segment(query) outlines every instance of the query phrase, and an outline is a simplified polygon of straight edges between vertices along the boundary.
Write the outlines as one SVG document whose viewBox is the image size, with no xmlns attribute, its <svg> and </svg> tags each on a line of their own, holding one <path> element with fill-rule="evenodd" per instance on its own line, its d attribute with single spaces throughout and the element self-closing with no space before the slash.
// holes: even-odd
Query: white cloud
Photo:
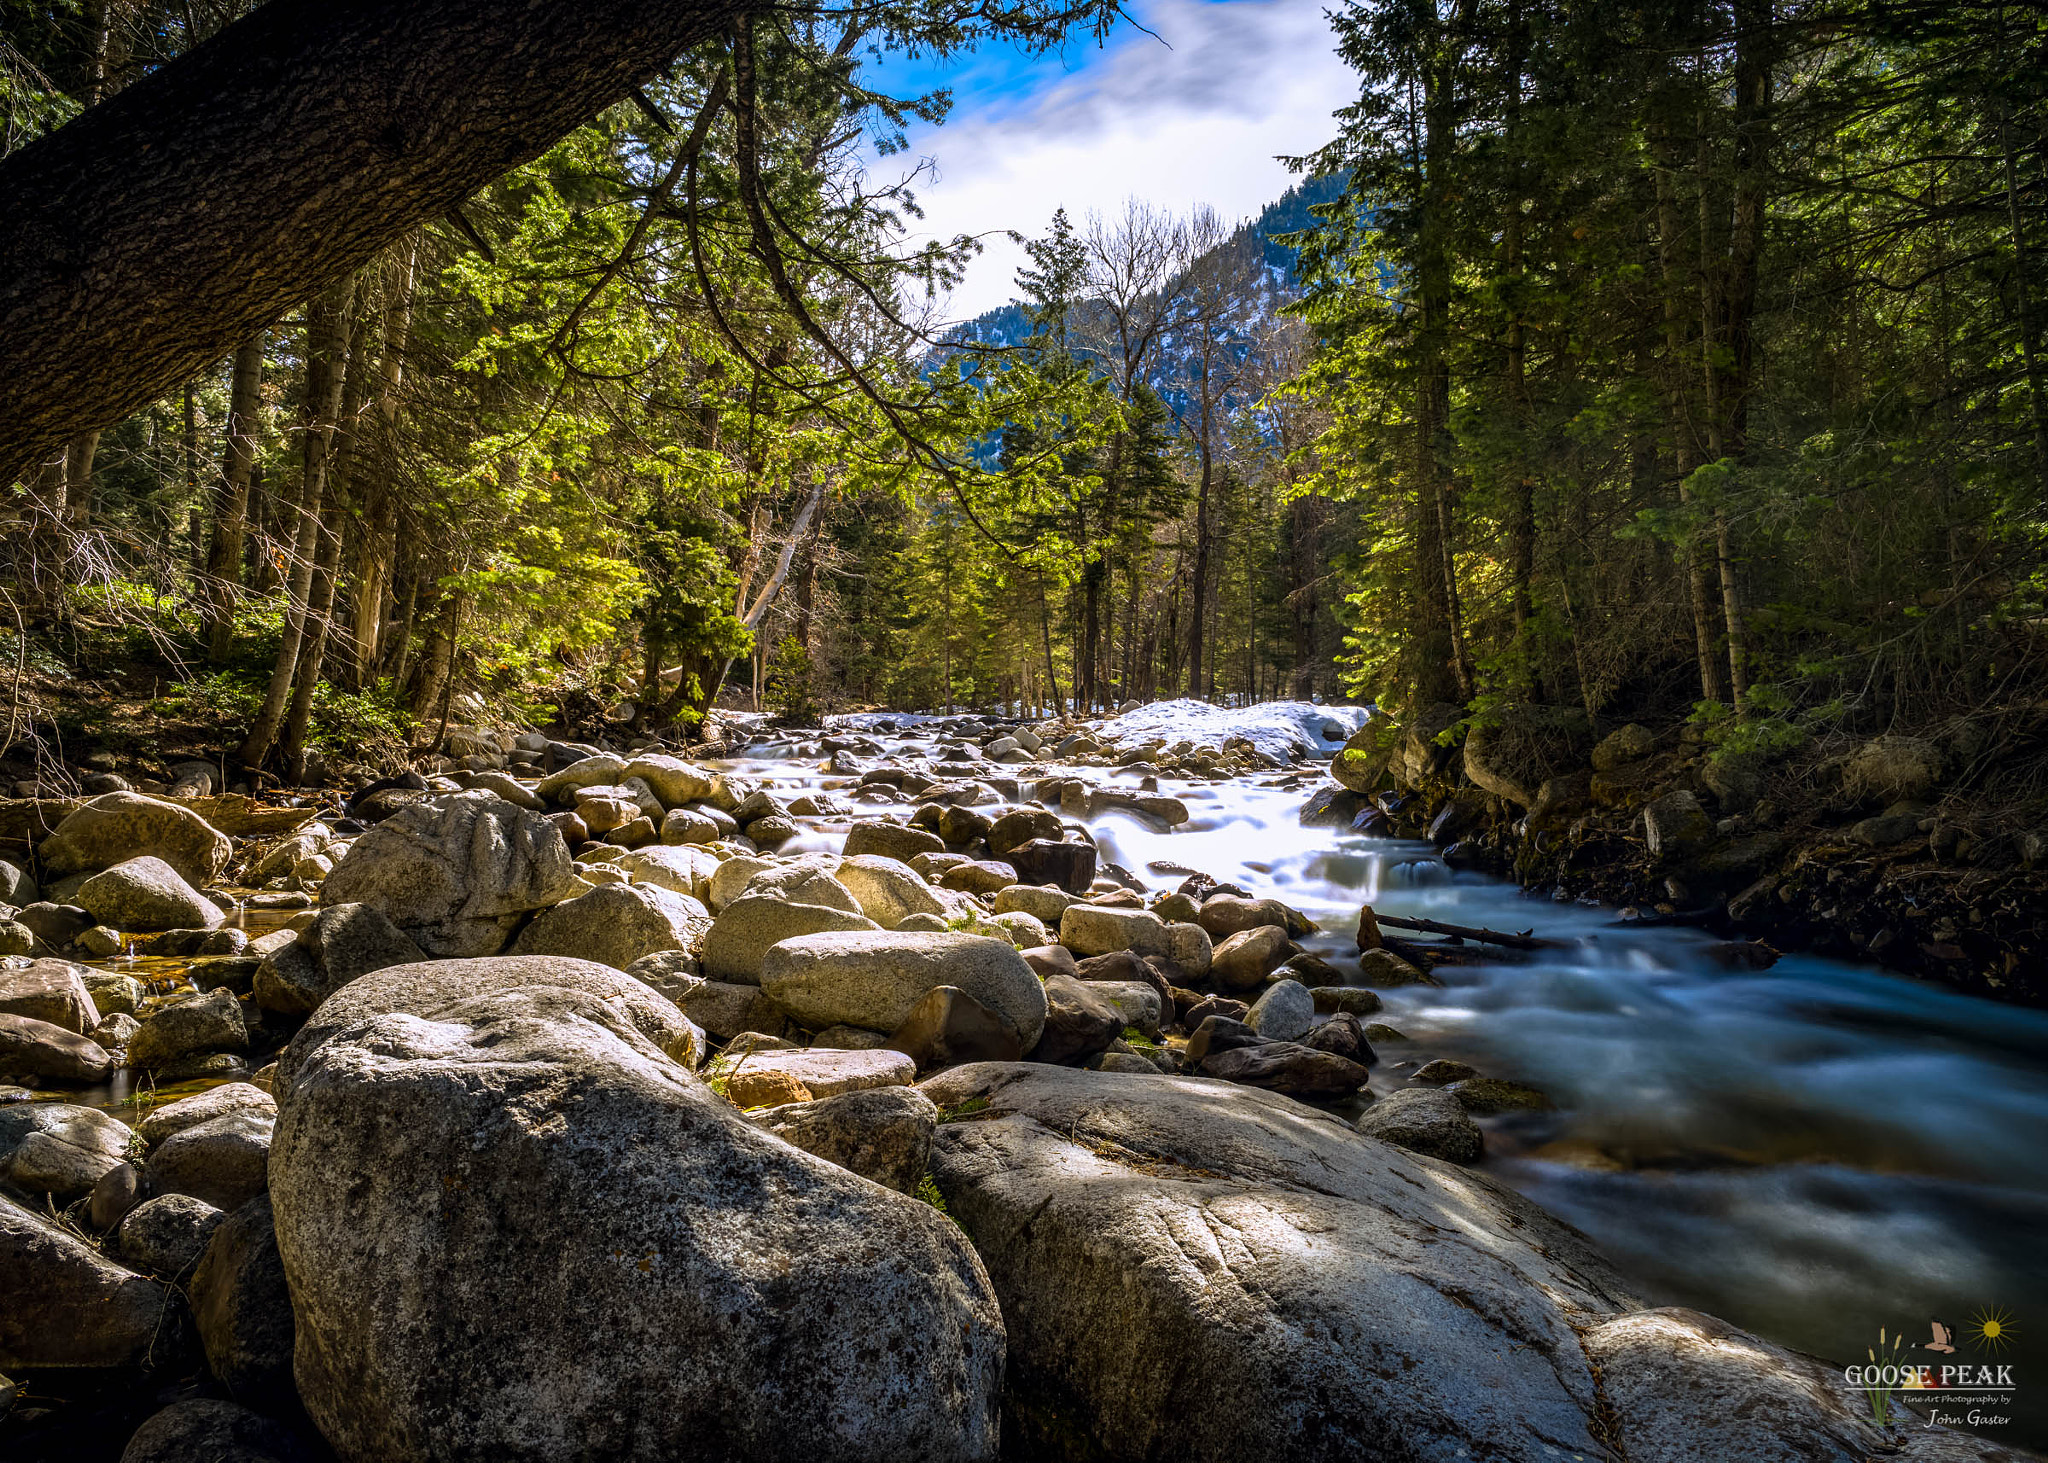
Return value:
<svg viewBox="0 0 2048 1463">
<path fill-rule="evenodd" d="M 1031 91 L 978 96 L 965 82 L 956 92 L 952 121 L 910 134 L 908 159 L 929 159 L 934 172 L 915 190 L 925 216 L 911 240 L 1008 230 L 1040 235 L 1059 206 L 1078 222 L 1090 211 L 1113 213 L 1131 196 L 1177 213 L 1205 203 L 1230 220 L 1252 216 L 1297 181 L 1276 158 L 1313 151 L 1336 133 L 1331 113 L 1356 97 L 1357 79 L 1332 52 L 1332 38 L 1319 5 L 1298 0 L 1152 0 L 1129 8 L 1159 39 L 1126 29 L 1105 52 L 1038 61 Z M 965 319 L 1010 300 L 1022 250 L 997 234 L 947 303 L 948 316 Z M 906 163 L 901 154 L 875 165 L 878 177 Z"/>
</svg>

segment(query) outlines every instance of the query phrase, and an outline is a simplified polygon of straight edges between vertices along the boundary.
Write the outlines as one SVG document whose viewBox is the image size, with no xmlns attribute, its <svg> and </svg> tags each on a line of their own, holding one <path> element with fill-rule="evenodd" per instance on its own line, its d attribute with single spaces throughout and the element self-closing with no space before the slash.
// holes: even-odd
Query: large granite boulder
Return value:
<svg viewBox="0 0 2048 1463">
<path fill-rule="evenodd" d="M 53 1023 L 22 1016 L 0 1013 L 0 1076 L 35 1079 L 65 1084 L 88 1084 L 105 1079 L 118 1065 L 116 1057 L 91 1039 Z"/>
<path fill-rule="evenodd" d="M 1378 1100 L 1355 1121 L 1358 1132 L 1432 1157 L 1456 1163 L 1476 1163 L 1483 1154 L 1483 1134 L 1456 1096 L 1447 1091 L 1408 1087 Z"/>
<path fill-rule="evenodd" d="M 669 950 L 696 951 L 712 923 L 710 914 L 696 898 L 651 883 L 605 885 L 542 912 L 520 933 L 511 950 L 515 954 L 557 955 L 592 960 L 621 970 L 646 955 Z"/>
<path fill-rule="evenodd" d="M 47 877 L 99 871 L 139 856 L 154 856 L 170 866 L 183 879 L 201 887 L 218 879 L 232 854 L 231 840 L 189 809 L 137 793 L 122 791 L 99 795 L 72 812 L 39 847 L 38 854 Z"/>
<path fill-rule="evenodd" d="M 818 1100 L 774 1107 L 754 1119 L 766 1130 L 801 1149 L 890 1188 L 909 1194 L 925 1176 L 939 1111 L 929 1098 L 906 1086 L 887 1086 L 853 1090 Z"/>
<path fill-rule="evenodd" d="M 954 932 L 878 931 L 815 934 L 782 941 L 764 955 L 759 977 L 764 993 L 795 1020 L 813 1029 L 842 1024 L 890 1033 L 899 1029 L 926 993 L 943 985 L 963 991 L 1011 1024 L 1026 1052 L 1039 1040 L 1048 1008 L 1042 983 L 1012 945 L 994 937 Z"/>
<path fill-rule="evenodd" d="M 187 1194 L 225 1211 L 234 1211 L 266 1190 L 267 1166 L 275 1119 L 258 1109 L 245 1108 L 227 1112 L 173 1133 L 154 1148 L 148 1156 L 147 1170 L 152 1190 L 160 1194 Z"/>
<path fill-rule="evenodd" d="M 305 1407 L 342 1459 L 681 1458 L 886 1460 L 994 1458 L 1004 1322 L 980 1264 L 956 1228 L 935 1211 L 763 1133 L 664 1054 L 675 1008 L 618 972 L 580 961 L 518 957 L 386 970 L 354 983 L 324 1005 L 279 1061 L 280 1120 L 271 1177 L 277 1236 L 297 1318 L 296 1378 Z"/>
<path fill-rule="evenodd" d="M 168 1067 L 183 1058 L 202 1053 L 244 1051 L 249 1044 L 247 1023 L 237 999 L 227 988 L 217 988 L 162 1008 L 143 1021 L 130 1042 L 128 1052 L 129 1065 L 151 1071 Z"/>
<path fill-rule="evenodd" d="M 917 914 L 945 915 L 947 907 L 934 893 L 929 883 L 906 864 L 897 859 L 874 854 L 863 854 L 842 860 L 831 876 L 847 889 L 858 902 L 859 911 L 885 929 L 895 929 L 905 919 Z"/>
<path fill-rule="evenodd" d="M 180 929 L 216 929 L 223 921 L 223 913 L 163 860 L 151 855 L 127 859 L 87 879 L 79 888 L 74 899 L 101 924 L 123 931 L 144 932 Z"/>
<path fill-rule="evenodd" d="M 973 1121 L 942 1124 L 934 1141 L 933 1174 L 951 1212 L 973 1239 L 1001 1297 L 1011 1345 L 1004 1390 L 1006 1442 L 1024 1456 L 1212 1460 L 1357 1460 L 1485 1458 L 1491 1463 L 1553 1463 L 1561 1456 L 1603 1457 L 1601 1387 L 1577 1331 L 1633 1306 L 1621 1282 L 1579 1235 L 1519 1196 L 1480 1177 L 1373 1142 L 1286 1098 L 1189 1079 L 1097 1073 L 1029 1064 L 959 1066 L 922 1085 L 942 1110 L 984 1100 Z"/>
<path fill-rule="evenodd" d="M 497 954 L 526 915 L 582 892 L 563 836 L 548 819 L 483 792 L 438 797 L 403 809 L 357 838 L 323 884 L 322 899 L 327 904 L 363 903 L 379 911 L 430 955 L 447 959 Z"/>
<path fill-rule="evenodd" d="M 245 1202 L 214 1227 L 188 1286 L 194 1317 L 210 1370 L 236 1400 L 270 1410 L 292 1400 L 295 1335 L 293 1304 L 275 1232 L 272 1204 L 266 1195 Z"/>
<path fill-rule="evenodd" d="M 60 1102 L 10 1104 L 0 1110 L 0 1175 L 23 1192 L 50 1196 L 60 1205 L 89 1192 L 111 1171 L 123 1167 L 135 1135 L 125 1124 L 96 1108 Z"/>
</svg>

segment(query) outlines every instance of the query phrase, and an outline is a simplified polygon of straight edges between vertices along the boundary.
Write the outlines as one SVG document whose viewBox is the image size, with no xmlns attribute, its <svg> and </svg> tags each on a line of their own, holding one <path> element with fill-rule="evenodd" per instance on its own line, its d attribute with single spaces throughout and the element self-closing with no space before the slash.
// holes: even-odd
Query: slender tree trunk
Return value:
<svg viewBox="0 0 2048 1463">
<path fill-rule="evenodd" d="M 66 448 L 64 469 L 66 482 L 65 521 L 73 529 L 81 529 L 89 525 L 93 501 L 93 475 L 100 432 L 95 430 L 78 435 Z"/>
<path fill-rule="evenodd" d="M 1212 531 L 1210 509 L 1213 473 L 1213 457 L 1205 419 L 1198 444 L 1198 479 L 1195 534 L 1196 541 L 1190 584 L 1190 628 L 1186 652 L 1188 659 L 1186 694 L 1193 698 L 1200 694 L 1204 647 L 1204 625 L 1208 601 Z"/>
<path fill-rule="evenodd" d="M 1416 621 L 1412 662 L 1418 696 L 1424 701 L 1447 701 L 1462 690 L 1464 679 L 1453 621 L 1451 555 L 1449 536 L 1449 311 L 1452 281 L 1447 230 L 1452 205 L 1449 173 L 1453 148 L 1455 48 L 1445 41 L 1442 56 L 1432 58 L 1424 70 L 1421 206 L 1422 223 L 1418 245 L 1415 356 L 1415 559 L 1413 567 Z"/>
<path fill-rule="evenodd" d="M 350 680 L 355 689 L 363 689 L 375 677 L 396 560 L 399 505 L 387 477 L 396 452 L 395 431 L 400 409 L 405 353 L 409 336 L 418 240 L 417 233 L 408 236 L 387 258 L 384 269 L 384 329 L 375 398 L 374 463 L 355 476 L 361 481 L 364 500 L 352 634 L 354 653 Z"/>
<path fill-rule="evenodd" d="M 232 648 L 234 610 L 242 579 L 242 559 L 254 464 L 259 441 L 261 404 L 260 385 L 264 343 L 261 334 L 237 348 L 232 363 L 222 488 L 217 492 L 207 560 L 206 593 L 210 662 L 217 665 L 225 661 Z"/>
<path fill-rule="evenodd" d="M 308 307 L 305 420 L 302 477 L 298 496 L 292 558 L 288 569 L 286 625 L 265 698 L 239 754 L 250 769 L 259 769 L 270 754 L 284 719 L 308 625 L 308 614 L 330 454 L 339 409 L 344 360 L 349 338 L 348 324 L 352 282 L 346 280 L 319 295 Z"/>
</svg>

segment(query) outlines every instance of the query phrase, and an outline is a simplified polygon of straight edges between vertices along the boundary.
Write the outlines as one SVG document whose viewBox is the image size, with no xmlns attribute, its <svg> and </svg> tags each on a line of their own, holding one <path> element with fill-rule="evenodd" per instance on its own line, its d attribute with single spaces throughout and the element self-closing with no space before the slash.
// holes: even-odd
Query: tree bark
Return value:
<svg viewBox="0 0 2048 1463">
<path fill-rule="evenodd" d="M 206 596 L 209 626 L 209 662 L 223 663 L 232 649 L 233 611 L 242 584 L 242 562 L 253 471 L 261 427 L 261 376 L 264 344 L 261 332 L 236 350 L 232 368 L 223 483 L 217 498 L 207 560 Z"/>
<path fill-rule="evenodd" d="M 11 482 L 59 444 L 123 418 L 209 367 L 306 298 L 594 116 L 720 29 L 743 8 L 736 0 L 580 0 L 574 4 L 533 4 L 520 0 L 273 0 L 0 165 L 0 379 L 9 382 L 9 409 L 0 416 L 0 483 Z"/>
<path fill-rule="evenodd" d="M 284 719 L 308 625 L 308 615 L 330 455 L 339 410 L 343 365 L 349 337 L 348 311 L 353 281 L 346 280 L 316 298 L 307 311 L 306 405 L 302 479 L 297 505 L 293 554 L 286 581 L 287 601 L 285 628 L 265 699 L 239 754 L 244 766 L 258 769 L 270 753 Z"/>
</svg>

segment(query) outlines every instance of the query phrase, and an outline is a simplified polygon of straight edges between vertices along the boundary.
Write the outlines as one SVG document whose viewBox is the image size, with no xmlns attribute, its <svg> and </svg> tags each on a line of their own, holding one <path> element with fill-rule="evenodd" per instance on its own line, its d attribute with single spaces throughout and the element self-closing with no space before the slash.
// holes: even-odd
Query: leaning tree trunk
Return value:
<svg viewBox="0 0 2048 1463">
<path fill-rule="evenodd" d="M 0 163 L 0 379 L 8 383 L 7 409 L 0 413 L 0 484 L 12 482 L 58 445 L 127 416 L 220 360 L 299 301 L 347 275 L 417 224 L 435 218 L 663 71 L 683 50 L 714 35 L 744 7 L 735 0 L 275 0 Z"/>
</svg>

